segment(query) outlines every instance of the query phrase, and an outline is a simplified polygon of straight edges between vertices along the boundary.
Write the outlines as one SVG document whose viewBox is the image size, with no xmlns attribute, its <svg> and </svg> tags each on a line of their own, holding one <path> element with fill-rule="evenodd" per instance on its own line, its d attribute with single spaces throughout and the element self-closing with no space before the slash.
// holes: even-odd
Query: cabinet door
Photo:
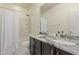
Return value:
<svg viewBox="0 0 79 59">
<path fill-rule="evenodd" d="M 35 55 L 41 55 L 41 41 L 40 41 L 36 39 L 35 42 Z"/>
<path fill-rule="evenodd" d="M 57 52 L 56 47 L 52 46 L 51 51 L 51 55 L 57 55 Z"/>
<path fill-rule="evenodd" d="M 51 55 L 51 46 L 49 44 L 43 43 L 42 44 L 42 55 Z"/>
<path fill-rule="evenodd" d="M 31 37 L 30 38 L 30 52 L 33 56 L 35 53 L 35 39 Z"/>
</svg>

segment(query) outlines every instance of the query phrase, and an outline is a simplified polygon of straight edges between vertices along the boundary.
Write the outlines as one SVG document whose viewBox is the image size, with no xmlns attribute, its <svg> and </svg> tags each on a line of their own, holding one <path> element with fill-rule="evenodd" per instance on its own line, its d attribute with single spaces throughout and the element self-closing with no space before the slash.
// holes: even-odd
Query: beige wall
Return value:
<svg viewBox="0 0 79 59">
<path fill-rule="evenodd" d="M 63 3 L 65 4 L 60 4 L 55 7 L 52 8 L 43 14 L 42 15 L 46 17 L 47 17 L 48 21 L 48 26 L 49 32 L 57 32 L 59 30 L 64 30 L 66 32 L 70 31 L 69 30 L 69 20 L 72 12 L 79 11 L 79 4 L 75 3 L 76 4 L 72 3 L 74 4 L 70 3 L 70 4 L 67 3 Z M 59 24 L 60 24 L 60 25 L 59 26 Z"/>
<path fill-rule="evenodd" d="M 30 15 L 30 27 L 31 31 L 30 29 L 32 35 L 33 34 L 38 34 L 40 31 L 40 7 L 44 4 L 39 3 L 38 4 L 34 4 L 33 7 L 32 5 L 29 11 Z"/>
</svg>

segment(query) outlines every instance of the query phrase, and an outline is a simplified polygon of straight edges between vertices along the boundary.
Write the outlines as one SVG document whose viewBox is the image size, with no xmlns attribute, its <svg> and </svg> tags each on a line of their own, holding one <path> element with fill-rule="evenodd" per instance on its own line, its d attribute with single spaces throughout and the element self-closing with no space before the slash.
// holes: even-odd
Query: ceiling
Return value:
<svg viewBox="0 0 79 59">
<path fill-rule="evenodd" d="M 33 3 L 16 3 L 14 4 L 25 8 L 30 8 L 28 7 L 32 6 Z"/>
<path fill-rule="evenodd" d="M 48 10 L 49 9 L 54 7 L 60 3 L 46 3 L 39 9 L 41 9 L 41 13 L 42 13 Z"/>
<path fill-rule="evenodd" d="M 60 3 L 44 3 L 40 8 L 41 13 L 45 12 L 49 9 L 54 7 Z M 22 7 L 27 8 L 31 7 L 31 6 L 35 4 L 33 3 L 14 3 L 14 4 Z"/>
<path fill-rule="evenodd" d="M 40 8 L 42 12 L 46 11 L 51 8 L 54 7 L 60 3 L 44 3 L 44 5 Z M 14 3 L 14 4 L 22 7 L 27 8 L 31 7 L 34 3 Z"/>
</svg>

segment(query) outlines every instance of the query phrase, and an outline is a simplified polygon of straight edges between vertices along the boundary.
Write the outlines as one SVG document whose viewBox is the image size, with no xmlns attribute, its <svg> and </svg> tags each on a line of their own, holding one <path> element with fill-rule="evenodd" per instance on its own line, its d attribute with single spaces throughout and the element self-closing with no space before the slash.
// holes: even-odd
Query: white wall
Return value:
<svg viewBox="0 0 79 59">
<path fill-rule="evenodd" d="M 64 30 L 66 32 L 70 31 L 69 30 L 69 21 L 72 13 L 76 11 L 79 11 L 79 4 L 75 3 L 69 3 L 71 4 L 65 3 L 64 4 L 60 4 L 55 7 L 52 8 L 43 14 L 43 16 L 47 17 L 48 19 L 48 28 L 49 32 L 57 32 L 59 30 Z M 60 25 L 59 26 L 59 24 L 60 24 Z"/>
</svg>

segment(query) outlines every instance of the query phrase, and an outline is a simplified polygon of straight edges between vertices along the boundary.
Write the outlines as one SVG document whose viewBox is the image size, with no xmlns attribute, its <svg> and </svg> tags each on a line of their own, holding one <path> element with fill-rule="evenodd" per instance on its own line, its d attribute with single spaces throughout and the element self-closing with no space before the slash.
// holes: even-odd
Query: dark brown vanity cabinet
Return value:
<svg viewBox="0 0 79 59">
<path fill-rule="evenodd" d="M 30 54 L 33 55 L 41 55 L 41 41 L 38 40 L 34 38 L 30 37 Z"/>
<path fill-rule="evenodd" d="M 41 41 L 34 38 L 30 37 L 30 51 L 31 55 L 72 55 L 72 54 L 65 51 L 56 47 L 52 45 L 50 45 L 47 43 Z"/>
<path fill-rule="evenodd" d="M 30 51 L 31 55 L 51 55 L 51 47 L 52 49 L 51 45 L 47 44 L 48 43 L 41 42 L 41 41 L 34 38 L 30 37 Z"/>
</svg>

